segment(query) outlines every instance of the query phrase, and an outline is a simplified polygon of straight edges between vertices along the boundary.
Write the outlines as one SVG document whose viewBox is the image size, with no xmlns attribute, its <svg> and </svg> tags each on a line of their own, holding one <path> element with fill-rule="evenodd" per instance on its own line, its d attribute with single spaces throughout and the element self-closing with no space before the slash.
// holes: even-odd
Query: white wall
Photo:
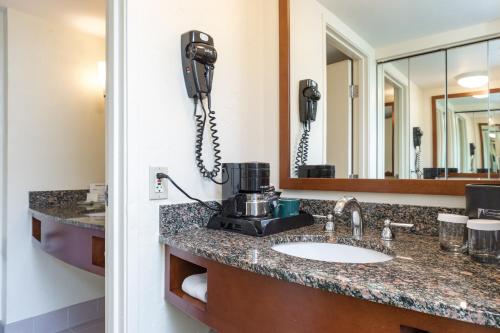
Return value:
<svg viewBox="0 0 500 333">
<path fill-rule="evenodd" d="M 164 300 L 164 249 L 159 243 L 158 205 L 189 201 L 170 184 L 168 201 L 148 201 L 148 166 L 167 166 L 170 174 L 189 194 L 202 199 L 216 199 L 220 197 L 220 187 L 201 178 L 195 165 L 194 156 L 195 131 L 192 100 L 187 97 L 182 76 L 180 38 L 182 33 L 194 29 L 203 31 L 213 36 L 218 54 L 215 70 L 213 92 L 213 107 L 217 113 L 223 160 L 227 162 L 259 160 L 272 162 L 274 156 L 267 152 L 277 144 L 276 126 L 268 138 L 266 122 L 274 123 L 277 116 L 277 59 L 277 1 L 261 0 L 245 1 L 223 0 L 201 1 L 129 0 L 127 4 L 128 108 L 128 206 L 127 215 L 132 224 L 128 230 L 129 263 L 132 273 L 127 277 L 132 320 L 136 332 L 202 332 L 208 329 L 178 311 Z"/>
<path fill-rule="evenodd" d="M 386 46 L 376 49 L 376 57 L 381 60 L 398 56 L 402 56 L 417 52 L 464 43 L 465 42 L 478 40 L 500 36 L 500 20 L 494 20 L 496 21 L 487 22 L 467 27 L 431 35 Z"/>
<path fill-rule="evenodd" d="M 35 248 L 31 243 L 31 225 L 28 214 L 28 192 L 35 190 L 76 189 L 88 188 L 89 183 L 104 180 L 104 117 L 102 91 L 97 84 L 97 61 L 105 59 L 105 40 L 72 30 L 14 10 L 9 9 L 7 13 L 8 47 L 8 58 L 7 209 L 6 243 L 7 257 L 6 290 L 6 324 L 74 304 L 104 296 L 104 278 L 69 266 Z"/>
</svg>

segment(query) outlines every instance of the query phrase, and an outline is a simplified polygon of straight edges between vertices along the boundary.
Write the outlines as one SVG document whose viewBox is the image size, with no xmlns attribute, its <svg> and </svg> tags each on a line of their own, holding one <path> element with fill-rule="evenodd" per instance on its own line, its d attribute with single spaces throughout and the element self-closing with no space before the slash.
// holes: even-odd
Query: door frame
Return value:
<svg viewBox="0 0 500 333">
<path fill-rule="evenodd" d="M 368 177 L 370 170 L 368 163 L 370 160 L 369 155 L 369 149 L 367 149 L 369 124 L 368 126 L 369 115 L 368 111 L 370 107 L 369 102 L 370 93 L 369 89 L 369 56 L 364 50 L 349 38 L 345 36 L 334 26 L 333 22 L 329 22 L 325 17 L 323 17 L 324 55 L 324 67 L 323 71 L 325 84 L 327 84 L 326 71 L 326 43 L 331 44 L 351 59 L 353 69 L 351 78 L 352 84 L 358 86 L 358 97 L 352 99 L 351 104 L 350 120 L 351 124 L 350 129 L 350 141 L 351 145 L 350 150 L 349 173 L 356 169 L 359 177 Z M 323 100 L 324 105 L 323 107 L 326 113 L 326 99 Z M 352 135 L 355 133 L 359 133 L 359 135 Z M 357 146 L 357 152 L 354 150 Z"/>
<path fill-rule="evenodd" d="M 409 113 L 409 87 L 404 78 L 404 73 L 390 71 L 386 72 L 382 66 L 378 66 L 379 79 L 378 87 L 383 87 L 386 79 L 394 86 L 394 109 L 397 113 L 396 121 L 395 125 L 398 129 L 395 133 L 395 150 L 397 153 L 397 164 L 393 160 L 394 165 L 393 169 L 397 166 L 399 178 L 406 178 L 410 176 L 410 146 L 400 143 L 400 138 L 408 137 L 410 124 Z M 380 122 L 385 121 L 384 115 L 385 113 L 385 104 L 384 89 L 377 88 L 379 98 L 377 115 L 379 124 L 378 128 L 382 128 Z M 378 130 L 377 139 L 377 148 L 378 152 L 382 157 L 385 153 L 385 147 L 383 138 L 384 132 Z M 384 162 L 381 158 L 377 163 L 377 176 L 384 180 L 385 169 Z"/>
<path fill-rule="evenodd" d="M 2 7 L 0 10 L 0 22 L 1 26 L 0 31 L 0 116 L 0 303 L 0 330 L 2 330 L 6 316 L 6 291 L 7 291 L 5 266 L 6 262 L 6 257 L 5 253 L 6 249 L 5 238 L 7 226 L 6 204 L 7 164 L 7 159 L 6 155 L 7 151 L 7 87 L 6 83 L 7 79 L 7 34 L 6 9 Z"/>
<path fill-rule="evenodd" d="M 127 32 L 126 28 L 127 16 L 127 0 L 106 0 L 107 4 L 106 23 L 106 63 L 107 71 L 106 94 L 106 179 L 108 186 L 108 205 L 106 213 L 106 238 L 105 251 L 106 259 L 105 282 L 105 324 L 107 333 L 120 333 L 135 332 L 130 303 L 128 299 L 130 265 L 128 256 L 129 224 L 127 209 L 127 130 L 126 124 L 127 116 L 127 57 L 126 48 Z"/>
</svg>

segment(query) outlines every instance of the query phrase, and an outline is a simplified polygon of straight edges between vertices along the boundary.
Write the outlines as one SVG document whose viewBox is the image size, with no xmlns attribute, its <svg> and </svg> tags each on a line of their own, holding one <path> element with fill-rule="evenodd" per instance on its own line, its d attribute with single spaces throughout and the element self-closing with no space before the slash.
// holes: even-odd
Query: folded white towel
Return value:
<svg viewBox="0 0 500 333">
<path fill-rule="evenodd" d="M 182 290 L 189 295 L 205 303 L 207 302 L 207 272 L 202 274 L 198 274 L 189 276 L 190 277 L 185 278 L 182 284 Z"/>
</svg>

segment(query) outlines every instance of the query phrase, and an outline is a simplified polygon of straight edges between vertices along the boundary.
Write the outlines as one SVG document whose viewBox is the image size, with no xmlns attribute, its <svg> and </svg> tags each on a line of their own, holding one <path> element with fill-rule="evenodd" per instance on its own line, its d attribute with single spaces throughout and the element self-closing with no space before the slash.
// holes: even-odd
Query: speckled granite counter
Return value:
<svg viewBox="0 0 500 333">
<path fill-rule="evenodd" d="M 42 207 L 30 208 L 31 215 L 36 218 L 42 220 L 47 220 L 59 223 L 73 225 L 78 227 L 104 231 L 105 225 L 105 216 L 88 216 L 85 214 L 95 214 L 103 211 L 102 207 L 98 209 L 75 205 L 64 207 Z"/>
<path fill-rule="evenodd" d="M 222 231 L 209 230 L 203 227 L 198 227 L 173 233 L 162 227 L 160 231 L 160 242 L 217 262 L 290 282 L 379 303 L 472 323 L 500 328 L 500 267 L 478 264 L 463 255 L 455 256 L 440 251 L 437 237 L 398 233 L 398 239 L 389 244 L 381 241 L 379 237 L 379 230 L 367 230 L 363 241 L 355 241 L 350 238 L 350 229 L 343 225 L 337 225 L 336 233 L 329 235 L 322 231 L 322 224 L 314 225 L 263 238 L 258 238 Z M 291 241 L 313 241 L 345 243 L 378 250 L 396 257 L 391 261 L 375 264 L 352 264 L 330 263 L 298 258 L 279 253 L 271 249 L 272 245 Z"/>
<path fill-rule="evenodd" d="M 85 201 L 88 190 L 65 190 L 63 191 L 34 191 L 29 193 L 29 203 L 30 213 L 37 219 L 59 223 L 72 225 L 83 228 L 104 231 L 105 220 L 105 216 L 99 216 L 99 212 L 104 212 L 104 204 L 86 205 L 78 205 L 78 202 Z M 90 214 L 95 216 L 89 216 L 85 214 Z"/>
</svg>

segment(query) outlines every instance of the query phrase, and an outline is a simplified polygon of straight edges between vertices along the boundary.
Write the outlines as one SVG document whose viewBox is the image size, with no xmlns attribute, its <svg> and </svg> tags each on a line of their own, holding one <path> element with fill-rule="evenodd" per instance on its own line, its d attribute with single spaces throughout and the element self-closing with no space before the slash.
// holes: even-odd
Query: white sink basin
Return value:
<svg viewBox="0 0 500 333">
<path fill-rule="evenodd" d="M 345 263 L 377 263 L 391 260 L 393 257 L 377 251 L 353 246 L 343 244 L 329 243 L 301 242 L 289 243 L 279 244 L 272 247 L 273 250 L 289 255 L 306 259 L 316 260 L 328 262 Z"/>
</svg>

